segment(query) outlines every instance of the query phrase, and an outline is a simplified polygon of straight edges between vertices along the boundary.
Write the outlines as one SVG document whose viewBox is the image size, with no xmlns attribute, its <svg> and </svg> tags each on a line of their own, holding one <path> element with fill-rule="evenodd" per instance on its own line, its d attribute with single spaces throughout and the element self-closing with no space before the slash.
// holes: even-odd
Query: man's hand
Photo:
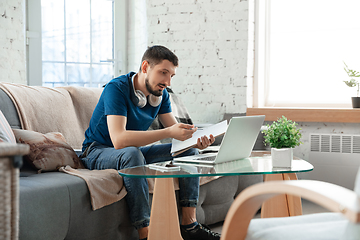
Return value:
<svg viewBox="0 0 360 240">
<path fill-rule="evenodd" d="M 215 139 L 213 135 L 211 133 L 210 138 L 210 139 L 206 136 L 202 136 L 200 139 L 199 137 L 197 141 L 197 145 L 196 147 L 201 150 L 206 148 L 211 145 L 211 144 L 215 142 Z"/>
<path fill-rule="evenodd" d="M 181 123 L 177 123 L 168 128 L 172 131 L 171 132 L 172 137 L 178 140 L 183 141 L 188 139 L 191 138 L 194 132 L 197 131 L 197 127 L 194 127 L 194 125 L 185 124 Z M 215 140 L 214 136 L 211 134 L 209 139 L 207 136 L 203 136 L 200 138 L 198 138 L 196 148 L 200 149 L 201 150 L 206 148 L 212 144 Z"/>
<path fill-rule="evenodd" d="M 193 126 L 195 125 L 191 125 L 182 123 L 178 123 L 176 124 L 175 124 L 170 127 L 169 128 L 171 132 L 171 136 L 176 139 L 182 141 L 186 140 L 192 137 L 193 133 L 198 129 Z"/>
</svg>

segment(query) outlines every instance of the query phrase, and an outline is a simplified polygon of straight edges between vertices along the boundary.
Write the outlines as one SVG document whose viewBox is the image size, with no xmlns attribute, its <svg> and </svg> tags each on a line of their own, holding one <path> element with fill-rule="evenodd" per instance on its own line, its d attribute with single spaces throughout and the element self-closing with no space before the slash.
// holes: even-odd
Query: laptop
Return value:
<svg viewBox="0 0 360 240">
<path fill-rule="evenodd" d="M 204 164 L 215 164 L 227 162 L 245 158 L 249 157 L 253 148 L 262 125 L 265 119 L 265 115 L 261 115 L 257 116 L 253 116 L 235 117 L 231 118 L 229 124 L 222 141 L 218 153 L 208 153 L 183 157 L 174 158 L 173 161 L 176 162 L 197 163 Z"/>
</svg>

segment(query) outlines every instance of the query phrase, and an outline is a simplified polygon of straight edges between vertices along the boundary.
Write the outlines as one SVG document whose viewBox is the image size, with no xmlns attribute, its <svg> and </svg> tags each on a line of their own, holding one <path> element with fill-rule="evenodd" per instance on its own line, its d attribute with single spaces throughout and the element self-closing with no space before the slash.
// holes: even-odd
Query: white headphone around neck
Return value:
<svg viewBox="0 0 360 240">
<path fill-rule="evenodd" d="M 152 94 L 149 95 L 147 100 L 145 95 L 142 91 L 138 90 L 135 89 L 134 84 L 134 76 L 137 74 L 135 74 L 131 77 L 132 89 L 133 91 L 130 92 L 135 94 L 131 94 L 131 99 L 133 103 L 137 106 L 141 108 L 145 107 L 147 103 L 147 101 L 149 101 L 149 103 L 152 107 L 156 107 L 159 106 L 162 100 L 162 96 L 160 96 L 158 97 Z"/>
</svg>

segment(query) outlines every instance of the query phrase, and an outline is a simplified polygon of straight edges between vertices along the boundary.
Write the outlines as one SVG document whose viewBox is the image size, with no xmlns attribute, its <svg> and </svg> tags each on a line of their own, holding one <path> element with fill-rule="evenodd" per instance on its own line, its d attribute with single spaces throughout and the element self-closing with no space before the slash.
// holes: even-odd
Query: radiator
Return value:
<svg viewBox="0 0 360 240">
<path fill-rule="evenodd" d="M 352 190 L 354 187 L 355 178 L 360 165 L 360 135 L 329 134 L 310 134 L 310 145 L 309 162 L 314 165 L 314 170 L 302 175 L 302 178 L 324 181 L 336 184 Z"/>
</svg>

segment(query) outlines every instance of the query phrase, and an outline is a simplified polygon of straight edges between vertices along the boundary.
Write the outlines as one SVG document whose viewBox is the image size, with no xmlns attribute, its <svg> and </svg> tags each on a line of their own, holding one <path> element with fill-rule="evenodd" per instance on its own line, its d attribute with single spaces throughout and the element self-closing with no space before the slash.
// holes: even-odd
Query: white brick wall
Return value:
<svg viewBox="0 0 360 240">
<path fill-rule="evenodd" d="M 244 113 L 246 109 L 248 37 L 248 1 L 239 0 L 147 0 L 148 45 L 160 44 L 166 46 L 175 52 L 179 58 L 179 67 L 172 83 L 173 90 L 180 95 L 195 122 L 207 123 L 215 123 L 221 120 L 225 113 Z"/>
<path fill-rule="evenodd" d="M 0 82 L 9 82 L 26 84 L 26 70 L 25 26 L 25 0 L 1 0 L 0 3 Z"/>
</svg>

